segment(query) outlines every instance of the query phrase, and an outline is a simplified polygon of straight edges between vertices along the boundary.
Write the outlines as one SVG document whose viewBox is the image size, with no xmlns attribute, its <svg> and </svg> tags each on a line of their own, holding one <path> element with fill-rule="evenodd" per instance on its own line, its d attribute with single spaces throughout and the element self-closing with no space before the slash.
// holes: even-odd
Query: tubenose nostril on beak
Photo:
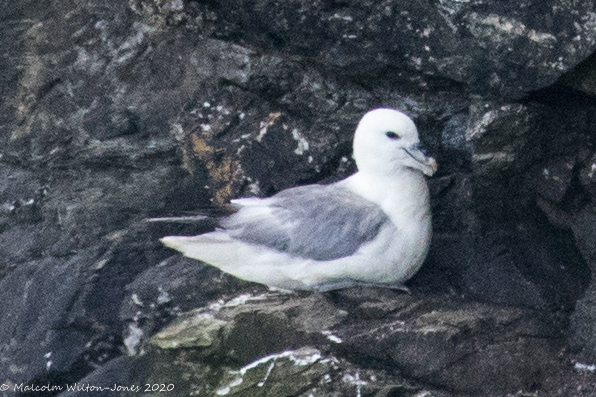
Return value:
<svg viewBox="0 0 596 397">
<path fill-rule="evenodd" d="M 421 152 L 424 156 L 429 157 L 430 157 L 430 155 L 427 148 L 423 146 L 421 142 L 419 142 L 411 146 L 412 149 Z"/>
</svg>

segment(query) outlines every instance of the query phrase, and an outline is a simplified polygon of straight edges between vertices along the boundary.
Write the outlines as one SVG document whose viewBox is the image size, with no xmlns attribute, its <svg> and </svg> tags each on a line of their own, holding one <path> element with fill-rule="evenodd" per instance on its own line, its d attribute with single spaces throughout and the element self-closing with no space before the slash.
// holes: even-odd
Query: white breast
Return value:
<svg viewBox="0 0 596 397">
<path fill-rule="evenodd" d="M 391 220 L 396 229 L 388 238 L 385 260 L 390 263 L 385 266 L 394 267 L 395 276 L 403 281 L 407 280 L 419 269 L 427 254 L 431 239 L 432 229 L 429 194 L 426 181 L 422 173 L 407 170 L 395 175 L 390 178 L 365 175 L 358 173 L 345 180 L 346 186 L 356 193 L 380 206 Z"/>
</svg>

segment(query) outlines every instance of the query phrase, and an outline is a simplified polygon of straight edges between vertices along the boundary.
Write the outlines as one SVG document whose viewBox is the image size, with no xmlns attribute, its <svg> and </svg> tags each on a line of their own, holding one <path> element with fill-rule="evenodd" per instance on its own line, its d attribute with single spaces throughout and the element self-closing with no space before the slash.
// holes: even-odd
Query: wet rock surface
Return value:
<svg viewBox="0 0 596 397">
<path fill-rule="evenodd" d="M 596 356 L 596 246 L 596 176 L 594 63 L 596 10 L 592 1 L 463 2 L 237 1 L 136 0 L 95 3 L 52 1 L 43 6 L 24 0 L 0 4 L 0 313 L 0 374 L 8 388 L 2 395 L 40 395 L 14 385 L 148 386 L 173 384 L 172 395 L 303 396 L 504 396 L 508 395 L 593 396 Z M 337 181 L 355 171 L 350 142 L 357 121 L 369 109 L 382 106 L 401 109 L 415 120 L 424 143 L 441 167 L 430 181 L 435 232 L 429 256 L 421 271 L 410 281 L 411 295 L 376 289 L 354 289 L 323 294 L 271 294 L 265 287 L 237 280 L 203 264 L 176 256 L 157 242 L 163 235 L 200 233 L 213 225 L 151 221 L 155 218 L 219 212 L 232 197 L 267 196 L 296 185 Z M 123 388 L 105 395 L 133 395 L 139 392 Z M 54 389 L 49 395 L 68 395 L 82 392 Z"/>
</svg>

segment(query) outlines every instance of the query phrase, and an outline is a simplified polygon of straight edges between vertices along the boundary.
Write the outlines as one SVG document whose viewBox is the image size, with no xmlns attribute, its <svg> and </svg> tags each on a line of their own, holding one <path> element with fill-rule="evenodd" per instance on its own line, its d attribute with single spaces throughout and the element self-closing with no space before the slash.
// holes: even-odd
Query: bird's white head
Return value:
<svg viewBox="0 0 596 397">
<path fill-rule="evenodd" d="M 363 116 L 355 132 L 353 148 L 354 158 L 360 172 L 373 173 L 379 175 L 391 175 L 407 168 L 419 171 L 431 177 L 437 169 L 436 161 L 422 152 L 420 148 L 420 142 L 417 129 L 413 121 L 406 115 L 394 109 L 381 108 L 370 111 Z"/>
</svg>

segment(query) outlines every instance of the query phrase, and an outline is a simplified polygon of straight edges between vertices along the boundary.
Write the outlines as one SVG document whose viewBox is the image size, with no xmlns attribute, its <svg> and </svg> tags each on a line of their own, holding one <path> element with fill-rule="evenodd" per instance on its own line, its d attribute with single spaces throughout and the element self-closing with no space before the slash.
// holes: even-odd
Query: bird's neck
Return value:
<svg viewBox="0 0 596 397">
<path fill-rule="evenodd" d="M 430 220 L 429 193 L 425 177 L 419 172 L 403 167 L 399 172 L 389 175 L 368 174 L 360 171 L 345 180 L 349 189 L 380 206 L 395 224 L 403 228 L 426 219 Z"/>
</svg>

